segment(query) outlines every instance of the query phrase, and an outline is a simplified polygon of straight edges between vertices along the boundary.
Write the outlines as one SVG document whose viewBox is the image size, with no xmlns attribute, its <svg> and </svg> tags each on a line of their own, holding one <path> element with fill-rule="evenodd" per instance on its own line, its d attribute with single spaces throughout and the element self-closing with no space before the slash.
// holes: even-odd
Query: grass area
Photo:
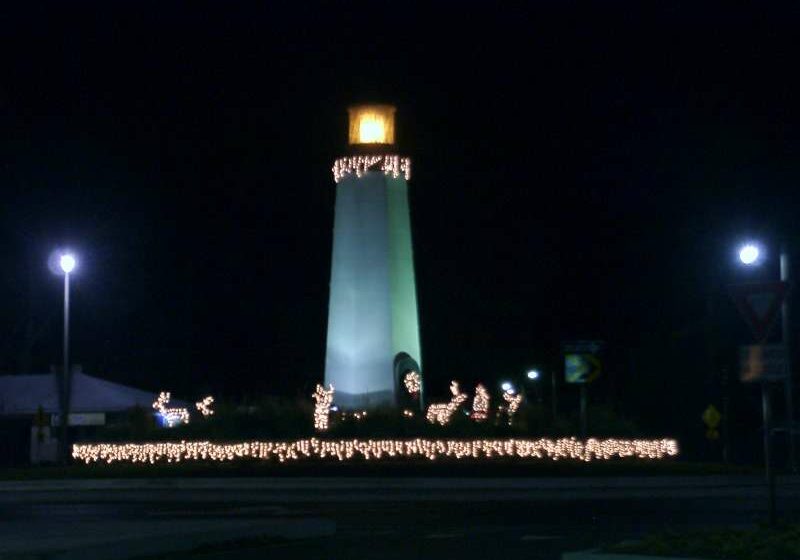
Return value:
<svg viewBox="0 0 800 560">
<path fill-rule="evenodd" d="M 742 560 L 797 560 L 800 556 L 800 523 L 773 527 L 763 526 L 751 529 L 721 529 L 680 533 L 676 532 L 666 532 L 652 535 L 635 543 L 626 543 L 609 547 L 605 552 L 637 554 L 658 556 L 685 557 L 709 559 Z"/>
<path fill-rule="evenodd" d="M 106 478 L 232 477 L 257 477 L 330 476 L 377 477 L 391 476 L 406 477 L 490 477 L 494 476 L 541 477 L 647 476 L 720 475 L 735 475 L 761 473 L 757 468 L 714 464 L 681 462 L 672 460 L 652 461 L 628 459 L 588 464 L 576 461 L 568 461 L 533 463 L 512 459 L 496 459 L 488 463 L 476 463 L 441 460 L 433 461 L 394 461 L 340 463 L 333 461 L 326 463 L 315 462 L 282 464 L 274 462 L 243 461 L 235 463 L 216 463 L 188 462 L 177 464 L 138 465 L 125 463 L 84 465 L 24 467 L 0 469 L 0 480 L 20 480 Z"/>
</svg>

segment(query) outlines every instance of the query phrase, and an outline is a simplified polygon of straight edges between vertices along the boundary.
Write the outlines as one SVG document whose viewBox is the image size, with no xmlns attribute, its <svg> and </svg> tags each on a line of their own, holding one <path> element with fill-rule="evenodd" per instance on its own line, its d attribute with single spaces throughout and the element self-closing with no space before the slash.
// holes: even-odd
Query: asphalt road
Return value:
<svg viewBox="0 0 800 560">
<path fill-rule="evenodd" d="M 210 560 L 260 558 L 283 556 L 294 558 L 488 558 L 511 555 L 521 558 L 561 558 L 561 553 L 637 537 L 653 530 L 720 525 L 747 526 L 765 519 L 765 491 L 761 477 L 542 479 L 192 479 L 105 481 L 50 481 L 0 483 L 0 558 L 39 558 L 96 560 L 151 556 L 172 551 L 171 557 Z M 780 508 L 784 519 L 800 520 L 800 477 L 780 480 Z"/>
</svg>

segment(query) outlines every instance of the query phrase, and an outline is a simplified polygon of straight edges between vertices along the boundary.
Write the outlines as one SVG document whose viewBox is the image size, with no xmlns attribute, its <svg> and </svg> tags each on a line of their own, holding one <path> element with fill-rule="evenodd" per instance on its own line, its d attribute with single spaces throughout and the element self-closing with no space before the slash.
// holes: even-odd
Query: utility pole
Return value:
<svg viewBox="0 0 800 560">
<path fill-rule="evenodd" d="M 581 437 L 586 440 L 588 431 L 587 412 L 588 390 L 587 383 L 582 383 L 580 386 L 580 423 Z"/>
<path fill-rule="evenodd" d="M 764 440 L 764 456 L 768 495 L 768 506 L 769 522 L 770 526 L 774 526 L 776 521 L 776 501 L 775 476 L 771 450 L 772 449 L 771 440 L 772 431 L 771 420 L 771 411 L 770 400 L 771 386 L 768 380 L 761 381 L 762 389 L 762 406 L 763 418 Z"/>
<path fill-rule="evenodd" d="M 793 368 L 792 339 L 790 317 L 790 300 L 791 296 L 790 273 L 790 261 L 787 244 L 782 244 L 780 258 L 780 280 L 788 285 L 789 290 L 782 303 L 781 313 L 782 317 L 782 342 L 785 347 L 786 363 L 785 387 L 787 432 L 789 440 L 789 461 L 792 472 L 797 472 L 795 427 L 794 422 L 793 387 Z"/>
<path fill-rule="evenodd" d="M 63 347 L 62 386 L 61 397 L 62 395 L 60 426 L 60 444 L 61 460 L 65 465 L 69 459 L 68 430 L 68 426 L 71 391 L 71 377 L 69 369 L 69 272 L 65 271 L 64 278 Z"/>
</svg>

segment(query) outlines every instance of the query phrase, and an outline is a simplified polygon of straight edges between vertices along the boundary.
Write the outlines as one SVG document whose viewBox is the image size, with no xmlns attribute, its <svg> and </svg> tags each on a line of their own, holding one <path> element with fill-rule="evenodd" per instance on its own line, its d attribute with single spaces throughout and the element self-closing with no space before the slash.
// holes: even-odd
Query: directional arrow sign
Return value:
<svg viewBox="0 0 800 560">
<path fill-rule="evenodd" d="M 753 332 L 757 342 L 764 342 L 768 336 L 783 303 L 789 292 L 789 285 L 785 282 L 772 282 L 769 283 L 743 284 L 731 286 L 730 290 L 734 301 Z"/>
<path fill-rule="evenodd" d="M 563 345 L 565 364 L 565 381 L 568 383 L 590 383 L 600 376 L 602 369 L 601 362 L 597 355 L 602 346 L 602 342 L 596 341 L 581 341 L 577 342 L 567 343 Z"/>
</svg>

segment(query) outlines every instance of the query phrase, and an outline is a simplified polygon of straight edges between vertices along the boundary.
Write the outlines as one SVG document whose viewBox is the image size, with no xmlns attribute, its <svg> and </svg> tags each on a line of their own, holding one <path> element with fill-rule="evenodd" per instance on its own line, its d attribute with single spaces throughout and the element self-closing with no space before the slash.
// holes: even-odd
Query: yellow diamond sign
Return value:
<svg viewBox="0 0 800 560">
<path fill-rule="evenodd" d="M 707 427 L 711 430 L 715 430 L 719 426 L 721 418 L 721 414 L 713 405 L 709 405 L 702 414 L 702 418 Z"/>
</svg>

